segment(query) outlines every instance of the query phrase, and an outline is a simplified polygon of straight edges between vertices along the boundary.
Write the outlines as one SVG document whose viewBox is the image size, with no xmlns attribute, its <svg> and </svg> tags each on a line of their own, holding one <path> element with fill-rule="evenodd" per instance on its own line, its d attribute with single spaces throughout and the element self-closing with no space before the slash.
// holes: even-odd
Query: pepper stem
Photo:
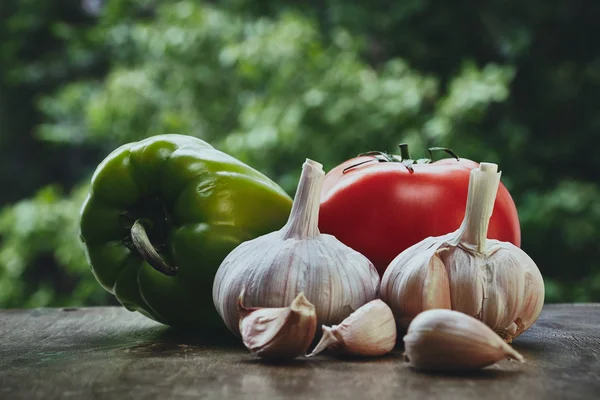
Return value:
<svg viewBox="0 0 600 400">
<path fill-rule="evenodd" d="M 308 239 L 319 235 L 318 224 L 321 192 L 325 174 L 321 164 L 310 159 L 306 159 L 303 168 L 289 218 L 286 224 L 282 229 L 284 239 L 296 238 L 299 239 Z"/>
<path fill-rule="evenodd" d="M 157 252 L 150 241 L 147 234 L 146 229 L 140 219 L 137 219 L 131 228 L 131 239 L 141 257 L 152 267 L 159 272 L 160 272 L 167 276 L 174 276 L 178 271 L 177 267 L 168 265 Z"/>
<path fill-rule="evenodd" d="M 481 253 L 485 252 L 489 223 L 493 210 L 500 180 L 501 172 L 498 172 L 498 165 L 491 163 L 481 163 L 478 169 L 471 170 L 470 176 L 466 210 L 464 219 L 460 228 L 461 235 L 460 242 L 475 246 L 477 251 Z"/>
</svg>

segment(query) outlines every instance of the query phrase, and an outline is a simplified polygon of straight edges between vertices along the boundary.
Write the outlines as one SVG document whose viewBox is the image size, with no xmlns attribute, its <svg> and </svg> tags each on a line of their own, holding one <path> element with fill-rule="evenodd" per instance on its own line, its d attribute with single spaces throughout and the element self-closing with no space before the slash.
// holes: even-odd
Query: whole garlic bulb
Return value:
<svg viewBox="0 0 600 400">
<path fill-rule="evenodd" d="M 319 233 L 318 222 L 321 189 L 325 174 L 320 163 L 307 159 L 303 166 L 302 173 L 288 222 L 282 229 L 241 244 L 226 257 L 218 269 L 213 286 L 213 301 L 218 312 L 230 330 L 239 336 L 237 299 L 245 287 L 244 302 L 247 307 L 287 307 L 299 293 L 303 292 L 316 309 L 318 325 L 335 325 L 342 321 L 355 310 L 378 296 L 380 279 L 373 265 L 366 257 L 343 244 L 333 236 Z"/>
<path fill-rule="evenodd" d="M 480 167 L 471 171 L 465 217 L 459 229 L 444 236 L 427 238 L 404 251 L 395 258 L 384 273 L 381 290 L 382 298 L 391 308 L 400 327 L 405 329 L 415 316 L 425 310 L 439 308 L 456 310 L 481 320 L 505 340 L 509 342 L 531 326 L 539 316 L 544 302 L 544 282 L 536 265 L 524 251 L 510 243 L 486 238 L 489 219 L 492 213 L 500 177 L 496 164 L 482 163 Z"/>
</svg>

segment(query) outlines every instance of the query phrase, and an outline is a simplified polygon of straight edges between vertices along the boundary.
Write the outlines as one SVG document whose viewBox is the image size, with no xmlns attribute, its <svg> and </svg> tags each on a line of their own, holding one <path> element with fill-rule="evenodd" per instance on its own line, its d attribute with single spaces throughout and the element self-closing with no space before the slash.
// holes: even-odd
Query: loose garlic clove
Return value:
<svg viewBox="0 0 600 400">
<path fill-rule="evenodd" d="M 289 307 L 283 308 L 247 308 L 243 306 L 244 290 L 239 298 L 238 303 L 240 318 L 239 327 L 244 345 L 253 353 L 262 358 L 281 359 L 290 359 L 305 354 L 314 338 L 316 331 L 316 315 L 315 308 L 306 298 L 303 293 L 298 294 Z"/>
<path fill-rule="evenodd" d="M 412 321 L 404 338 L 405 348 L 405 355 L 413 367 L 420 370 L 434 371 L 451 370 L 470 370 L 482 368 L 488 366 L 504 359 L 513 359 L 524 363 L 523 356 L 516 351 L 486 325 L 480 321 L 463 313 L 455 311 L 442 309 L 435 309 L 422 312 Z"/>
<path fill-rule="evenodd" d="M 395 321 L 391 309 L 382 301 L 378 299 L 372 301 L 361 307 L 344 320 L 341 324 L 330 327 L 322 326 L 323 336 L 313 351 L 306 356 L 311 357 L 318 354 L 326 349 L 330 349 L 338 353 L 365 356 L 379 356 L 390 352 L 395 346 L 397 334 Z"/>
<path fill-rule="evenodd" d="M 342 243 L 331 235 L 319 234 L 318 223 L 321 190 L 325 174 L 320 163 L 307 159 L 304 164 L 289 220 L 282 229 L 245 242 L 236 247 L 223 261 L 216 274 L 213 286 L 213 300 L 217 311 L 233 334 L 239 335 L 237 298 L 243 286 L 247 288 L 244 299 L 247 305 L 255 307 L 285 307 L 290 304 L 296 294 L 302 291 L 316 309 L 318 326 L 339 324 L 354 310 L 378 297 L 380 278 L 373 265 L 366 257 Z"/>
<path fill-rule="evenodd" d="M 480 167 L 471 171 L 466 211 L 463 223 L 457 231 L 438 237 L 430 237 L 407 249 L 396 257 L 385 271 L 381 286 L 381 297 L 391 308 L 401 329 L 405 329 L 414 317 L 424 310 L 442 308 L 463 312 L 482 321 L 508 342 L 529 328 L 538 318 L 544 302 L 544 283 L 538 267 L 524 251 L 510 243 L 486 238 L 489 222 L 493 209 L 500 178 L 496 164 L 481 163 Z"/>
</svg>

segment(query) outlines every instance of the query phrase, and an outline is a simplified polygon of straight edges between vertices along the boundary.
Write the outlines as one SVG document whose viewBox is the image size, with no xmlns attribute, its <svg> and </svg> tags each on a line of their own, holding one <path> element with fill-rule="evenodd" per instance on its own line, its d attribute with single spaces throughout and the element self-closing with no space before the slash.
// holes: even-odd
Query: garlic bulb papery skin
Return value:
<svg viewBox="0 0 600 400">
<path fill-rule="evenodd" d="M 336 353 L 363 356 L 380 356 L 388 353 L 394 348 L 397 336 L 396 326 L 393 314 L 389 306 L 378 298 L 361 307 L 344 320 L 341 324 L 330 327 L 322 326 L 323 336 L 312 352 L 306 356 L 311 357 L 318 354 L 327 349 Z"/>
<path fill-rule="evenodd" d="M 403 339 L 405 344 L 405 354 L 413 368 L 430 371 L 439 370 L 466 370 L 479 369 L 505 359 L 513 359 L 524 363 L 523 356 L 516 351 L 486 325 L 480 321 L 463 313 L 444 309 L 427 310 L 420 314 L 411 322 L 406 335 Z"/>
<path fill-rule="evenodd" d="M 233 250 L 224 260 L 217 271 L 213 287 L 213 301 L 218 312 L 227 326 L 234 334 L 239 335 L 237 299 L 241 291 L 245 288 L 244 303 L 249 307 L 271 308 L 288 306 L 299 293 L 303 292 L 316 309 L 318 326 L 338 324 L 359 307 L 378 297 L 380 280 L 378 274 L 373 265 L 366 257 L 343 244 L 333 236 L 319 233 L 318 222 L 321 189 L 324 178 L 323 166 L 317 162 L 307 159 L 304 164 L 289 220 L 282 229 L 243 243 Z"/>
<path fill-rule="evenodd" d="M 252 352 L 260 357 L 274 359 L 290 359 L 305 354 L 315 335 L 317 325 L 315 307 L 306 298 L 302 292 L 294 299 L 289 307 L 283 308 L 248 308 L 243 305 L 244 290 L 238 299 L 238 308 L 240 316 L 239 327 L 244 345 Z"/>
<path fill-rule="evenodd" d="M 412 319 L 424 310 L 439 308 L 456 310 L 481 320 L 508 342 L 529 328 L 538 318 L 544 302 L 544 283 L 538 267 L 524 251 L 510 243 L 486 238 L 489 221 L 491 216 L 500 179 L 496 164 L 481 163 L 480 167 L 471 171 L 465 217 L 462 224 L 457 231 L 438 237 L 429 237 L 402 252 L 389 265 L 382 278 L 381 297 L 391 307 L 400 330 L 405 330 Z"/>
</svg>

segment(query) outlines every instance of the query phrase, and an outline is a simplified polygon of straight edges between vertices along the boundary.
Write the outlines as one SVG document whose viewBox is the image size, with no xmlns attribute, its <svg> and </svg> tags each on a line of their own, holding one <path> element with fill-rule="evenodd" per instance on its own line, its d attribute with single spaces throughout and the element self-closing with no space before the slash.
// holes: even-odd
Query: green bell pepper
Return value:
<svg viewBox="0 0 600 400">
<path fill-rule="evenodd" d="M 231 156 L 217 150 L 207 143 L 191 136 L 167 134 L 120 146 L 103 160 L 92 177 L 90 190 L 81 210 L 80 233 L 92 271 L 98 282 L 129 310 L 137 311 L 157 321 L 174 327 L 203 332 L 219 330 L 223 325 L 214 307 L 212 293 L 214 275 L 225 256 L 242 242 L 281 228 L 289 216 L 292 200 L 278 185 L 261 173 Z"/>
</svg>

